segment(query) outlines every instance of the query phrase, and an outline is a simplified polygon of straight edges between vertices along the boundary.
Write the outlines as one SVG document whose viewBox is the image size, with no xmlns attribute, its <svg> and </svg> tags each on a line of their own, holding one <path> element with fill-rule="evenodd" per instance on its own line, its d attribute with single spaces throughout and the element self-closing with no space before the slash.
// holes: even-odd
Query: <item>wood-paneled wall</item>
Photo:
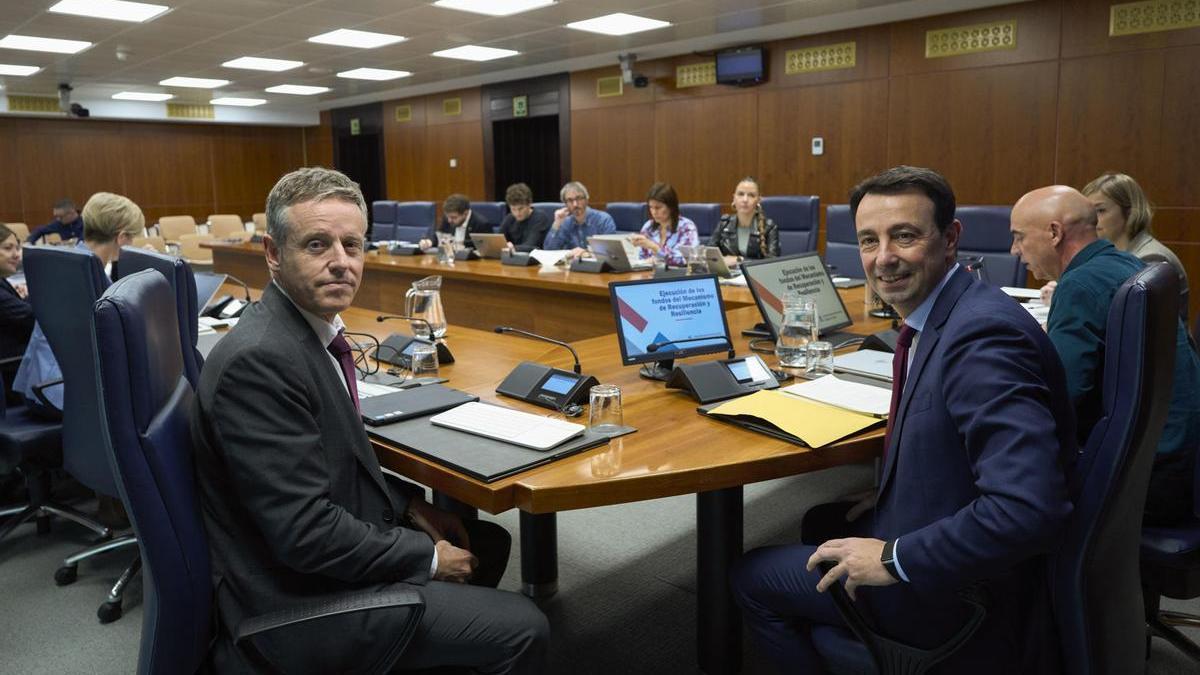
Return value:
<svg viewBox="0 0 1200 675">
<path fill-rule="evenodd" d="M 481 200 L 485 192 L 485 173 L 479 88 L 402 100 L 385 102 L 383 106 L 384 140 L 388 198 L 396 201 L 429 200 L 439 203 L 449 194 L 459 192 Z M 446 116 L 443 105 L 444 100 L 460 98 L 460 113 Z M 396 118 L 396 108 L 403 105 L 411 106 L 411 120 L 400 122 Z"/>
<path fill-rule="evenodd" d="M 160 216 L 187 214 L 201 221 L 216 213 L 235 213 L 248 220 L 252 213 L 262 211 L 267 194 L 280 175 L 305 164 L 305 131 L 299 128 L 279 127 L 125 122 L 90 120 L 2 118 L 0 126 L 0 200 L 0 221 L 18 221 L 34 226 L 50 221 L 53 202 L 65 197 L 73 199 L 81 208 L 91 194 L 103 190 L 123 194 L 138 203 L 150 224 Z"/>
</svg>

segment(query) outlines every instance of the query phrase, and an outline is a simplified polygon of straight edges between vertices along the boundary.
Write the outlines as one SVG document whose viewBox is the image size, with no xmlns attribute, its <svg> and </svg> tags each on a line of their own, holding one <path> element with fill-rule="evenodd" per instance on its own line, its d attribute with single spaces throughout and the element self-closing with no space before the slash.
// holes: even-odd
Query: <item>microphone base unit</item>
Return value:
<svg viewBox="0 0 1200 675">
<path fill-rule="evenodd" d="M 642 378 L 665 382 L 670 378 L 674 364 L 674 359 L 667 359 L 655 362 L 647 363 L 640 368 L 638 373 Z"/>
<path fill-rule="evenodd" d="M 502 265 L 525 267 L 539 265 L 538 261 L 527 253 L 507 253 L 502 255 L 500 260 Z"/>
<path fill-rule="evenodd" d="M 480 259 L 480 255 L 473 248 L 465 248 L 454 251 L 454 260 L 459 261 L 467 261 Z"/>
<path fill-rule="evenodd" d="M 653 273 L 653 278 L 657 279 L 680 278 L 690 276 L 687 268 L 681 268 L 659 267 L 656 266 Z"/>
<path fill-rule="evenodd" d="M 604 260 L 585 260 L 577 258 L 571 262 L 569 269 L 573 272 L 592 273 L 602 273 L 612 271 L 612 268 Z"/>
<path fill-rule="evenodd" d="M 445 365 L 454 363 L 454 357 L 445 342 L 440 340 L 431 341 L 427 338 L 400 334 L 392 334 L 380 343 L 372 357 L 379 361 L 407 369 L 411 368 L 411 351 L 416 344 L 436 344 L 439 365 Z"/>
<path fill-rule="evenodd" d="M 555 368 L 529 361 L 523 361 L 497 386 L 496 393 L 557 411 L 561 411 L 571 404 L 586 405 L 588 401 L 590 388 L 600 383 L 595 377 L 578 374 L 572 371 Z"/>
<path fill-rule="evenodd" d="M 719 401 L 744 395 L 760 390 L 777 389 L 780 385 L 776 377 L 758 355 L 689 364 L 683 364 L 674 368 L 666 384 L 667 388 L 685 390 L 703 404 Z"/>
</svg>

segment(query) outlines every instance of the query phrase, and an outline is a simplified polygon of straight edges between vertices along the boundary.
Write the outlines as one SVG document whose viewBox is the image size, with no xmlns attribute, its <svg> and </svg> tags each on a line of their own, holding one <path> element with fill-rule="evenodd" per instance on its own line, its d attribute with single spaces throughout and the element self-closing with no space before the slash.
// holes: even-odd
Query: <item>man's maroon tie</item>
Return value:
<svg viewBox="0 0 1200 675">
<path fill-rule="evenodd" d="M 889 448 L 893 426 L 905 385 L 909 349 L 916 331 L 911 326 L 904 324 L 899 333 L 893 359 L 893 381 L 890 404 L 885 437 L 884 461 Z"/>
<path fill-rule="evenodd" d="M 356 371 L 351 347 L 340 331 L 326 348 L 339 363 L 351 397 L 356 410 L 360 410 L 356 381 Z"/>
</svg>

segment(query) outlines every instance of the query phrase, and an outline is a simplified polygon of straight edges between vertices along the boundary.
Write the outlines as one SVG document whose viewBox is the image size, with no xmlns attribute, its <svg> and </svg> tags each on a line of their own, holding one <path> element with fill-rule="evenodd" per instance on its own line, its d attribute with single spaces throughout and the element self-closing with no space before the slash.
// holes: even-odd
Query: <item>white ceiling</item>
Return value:
<svg viewBox="0 0 1200 675">
<path fill-rule="evenodd" d="M 44 70 L 29 78 L 0 77 L 8 93 L 55 95 L 60 81 L 75 86 L 74 100 L 106 100 L 119 90 L 169 91 L 181 102 L 205 102 L 216 96 L 267 98 L 264 108 L 311 111 L 544 74 L 615 64 L 617 53 L 636 52 L 641 60 L 1006 3 L 1001 0 L 561 0 L 555 5 L 508 17 L 498 18 L 435 7 L 430 0 L 151 0 L 172 7 L 167 13 L 142 24 L 47 13 L 56 0 L 0 0 L 0 36 L 14 34 L 93 41 L 94 46 L 73 56 L 0 49 L 0 63 L 42 66 Z M 672 26 L 625 37 L 610 37 L 566 29 L 564 24 L 620 11 L 670 22 Z M 307 38 L 341 27 L 405 35 L 406 42 L 367 50 L 308 43 Z M 465 44 L 475 44 L 519 50 L 519 55 L 483 64 L 432 57 L 431 52 Z M 304 61 L 304 67 L 278 73 L 222 68 L 221 63 L 245 55 Z M 355 81 L 335 77 L 336 72 L 360 67 L 386 68 L 411 71 L 413 76 L 388 82 Z M 228 79 L 231 84 L 216 91 L 162 88 L 156 83 L 172 75 Z M 282 83 L 332 87 L 329 93 L 311 97 L 264 93 L 265 88 Z"/>
</svg>

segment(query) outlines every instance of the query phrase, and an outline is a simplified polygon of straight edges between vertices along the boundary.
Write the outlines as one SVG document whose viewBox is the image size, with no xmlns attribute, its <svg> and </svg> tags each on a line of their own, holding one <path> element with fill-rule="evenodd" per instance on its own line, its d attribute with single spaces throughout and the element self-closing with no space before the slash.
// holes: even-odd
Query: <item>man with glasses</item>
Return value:
<svg viewBox="0 0 1200 675">
<path fill-rule="evenodd" d="M 596 235 L 616 233 L 616 225 L 610 215 L 605 212 L 593 209 L 588 206 L 589 195 L 585 186 L 576 180 L 566 183 L 560 192 L 560 196 L 565 206 L 556 210 L 554 219 L 543 243 L 543 248 L 547 250 L 558 250 L 569 249 L 571 257 L 578 257 L 586 252 L 588 238 Z"/>
</svg>

